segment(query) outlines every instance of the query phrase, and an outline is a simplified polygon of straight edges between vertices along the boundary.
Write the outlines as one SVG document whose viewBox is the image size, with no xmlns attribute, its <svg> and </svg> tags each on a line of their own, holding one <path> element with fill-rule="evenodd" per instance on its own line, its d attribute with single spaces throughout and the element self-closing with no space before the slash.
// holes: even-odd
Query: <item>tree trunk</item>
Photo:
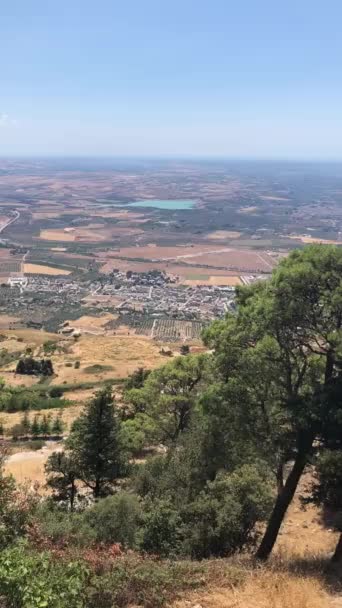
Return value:
<svg viewBox="0 0 342 608">
<path fill-rule="evenodd" d="M 73 480 L 71 484 L 70 497 L 70 511 L 73 512 L 74 512 L 74 506 L 77 490 L 75 480 Z"/>
<path fill-rule="evenodd" d="M 282 490 L 278 494 L 268 525 L 260 545 L 255 556 L 261 560 L 266 560 L 269 556 L 277 539 L 278 534 L 285 515 L 295 493 L 298 484 L 307 462 L 307 458 L 313 442 L 313 438 L 304 442 L 307 445 L 303 445 L 301 450 L 299 450 L 293 465 L 292 469 L 287 478 Z"/>
<path fill-rule="evenodd" d="M 283 491 L 284 487 L 284 463 L 281 461 L 278 465 L 276 473 L 277 487 L 277 492 L 279 496 Z"/>
<path fill-rule="evenodd" d="M 342 533 L 341 533 L 338 541 L 331 561 L 334 563 L 338 563 L 342 562 Z"/>
<path fill-rule="evenodd" d="M 101 481 L 99 477 L 98 476 L 95 480 L 95 485 L 93 490 L 93 494 L 95 499 L 99 498 L 101 489 Z"/>
</svg>

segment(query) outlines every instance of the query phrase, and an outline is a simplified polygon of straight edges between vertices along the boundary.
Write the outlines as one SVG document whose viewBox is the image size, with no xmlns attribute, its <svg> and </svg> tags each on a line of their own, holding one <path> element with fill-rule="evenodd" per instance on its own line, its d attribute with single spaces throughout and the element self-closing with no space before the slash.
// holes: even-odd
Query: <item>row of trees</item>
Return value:
<svg viewBox="0 0 342 608">
<path fill-rule="evenodd" d="M 31 436 L 35 438 L 40 436 L 61 435 L 63 431 L 64 427 L 61 415 L 56 415 L 53 419 L 50 414 L 41 416 L 35 415 L 31 421 L 26 411 L 20 422 L 12 427 L 10 431 L 14 438 L 19 438 L 23 436 Z"/>
</svg>

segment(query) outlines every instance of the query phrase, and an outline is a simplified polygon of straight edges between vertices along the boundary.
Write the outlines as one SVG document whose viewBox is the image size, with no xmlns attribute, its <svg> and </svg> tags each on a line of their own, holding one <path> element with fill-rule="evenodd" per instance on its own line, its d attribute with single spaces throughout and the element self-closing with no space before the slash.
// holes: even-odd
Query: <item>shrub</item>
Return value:
<svg viewBox="0 0 342 608">
<path fill-rule="evenodd" d="M 58 345 L 55 341 L 49 340 L 43 344 L 43 349 L 45 354 L 49 355 L 53 354 L 56 350 L 58 346 Z"/>
<path fill-rule="evenodd" d="M 180 354 L 184 356 L 189 354 L 190 353 L 190 349 L 189 345 L 185 344 L 182 344 L 180 348 Z"/>
<path fill-rule="evenodd" d="M 86 511 L 84 515 L 86 523 L 94 530 L 97 541 L 108 543 L 119 543 L 126 547 L 133 548 L 136 544 L 136 539 L 139 521 L 141 516 L 139 502 L 136 496 L 121 491 L 119 494 L 102 499 L 90 509 Z"/>
<path fill-rule="evenodd" d="M 26 445 L 28 449 L 33 451 L 37 451 L 43 448 L 45 444 L 45 442 L 44 440 L 36 439 L 38 440 L 33 440 L 27 441 L 25 445 Z"/>
<path fill-rule="evenodd" d="M 113 370 L 113 366 L 109 365 L 95 364 L 84 368 L 84 372 L 90 374 L 94 373 L 95 374 L 102 372 L 110 371 Z"/>
<path fill-rule="evenodd" d="M 16 488 L 14 480 L 11 476 L 5 475 L 3 471 L 3 467 L 6 454 L 3 448 L 0 454 L 0 551 L 18 538 L 25 535 L 28 523 L 31 513 L 33 505 L 31 496 L 25 491 L 21 491 Z"/>
<path fill-rule="evenodd" d="M 254 466 L 245 465 L 230 474 L 222 473 L 201 492 L 197 498 L 182 510 L 184 542 L 182 548 L 183 554 L 198 558 L 229 555 L 253 543 L 257 537 L 256 524 L 266 518 L 271 508 L 273 498 L 270 486 L 264 476 L 260 474 Z"/>
<path fill-rule="evenodd" d="M 63 563 L 52 559 L 48 553 L 32 553 L 23 545 L 18 545 L 0 552 L 0 594 L 9 608 L 85 608 L 85 584 L 87 576 L 87 571 L 84 565 L 78 562 Z"/>
<path fill-rule="evenodd" d="M 61 387 L 55 386 L 49 390 L 49 393 L 50 397 L 55 398 L 61 398 L 63 395 L 63 390 Z"/>
<path fill-rule="evenodd" d="M 91 527 L 85 519 L 83 513 L 70 513 L 53 506 L 51 502 L 48 501 L 38 508 L 35 514 L 35 517 L 41 534 L 48 539 L 54 544 L 60 544 L 64 546 L 66 544 L 71 544 L 78 547 L 86 547 L 92 544 L 96 539 L 96 533 Z"/>
<path fill-rule="evenodd" d="M 75 369 L 79 369 L 80 367 L 80 361 L 78 360 L 79 361 L 75 361 L 74 366 Z"/>
<path fill-rule="evenodd" d="M 179 514 L 170 502 L 166 500 L 155 500 L 148 505 L 145 512 L 140 544 L 142 549 L 147 552 L 161 556 L 169 556 L 180 553 L 182 520 Z"/>
<path fill-rule="evenodd" d="M 171 603 L 176 598 L 180 591 L 187 590 L 192 590 L 202 587 L 206 581 L 206 566 L 196 563 L 159 560 L 144 557 L 134 554 L 113 560 L 111 567 L 106 572 L 92 578 L 87 597 L 87 608 L 124 608 L 130 606 L 143 606 L 147 608 L 160 608 Z M 227 578 L 231 584 L 237 584 L 242 578 L 241 570 L 237 573 L 229 572 Z"/>
<path fill-rule="evenodd" d="M 18 423 L 14 425 L 9 429 L 9 434 L 12 436 L 13 440 L 17 440 L 18 438 L 23 436 L 27 434 L 27 430 L 22 423 Z"/>
</svg>

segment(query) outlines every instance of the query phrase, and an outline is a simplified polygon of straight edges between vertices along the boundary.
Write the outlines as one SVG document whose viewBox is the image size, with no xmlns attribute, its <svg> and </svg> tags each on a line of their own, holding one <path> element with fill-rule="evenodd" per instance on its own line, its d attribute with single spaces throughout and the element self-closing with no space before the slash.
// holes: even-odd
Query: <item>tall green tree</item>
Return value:
<svg viewBox="0 0 342 608">
<path fill-rule="evenodd" d="M 329 246 L 309 246 L 303 250 L 292 252 L 289 257 L 281 262 L 270 281 L 239 289 L 237 295 L 238 314 L 213 324 L 205 336 L 205 341 L 214 351 L 214 356 L 221 381 L 218 391 L 228 405 L 227 411 L 232 412 L 231 404 L 235 402 L 236 415 L 241 421 L 242 413 L 246 415 L 245 429 L 270 455 L 270 465 L 276 468 L 278 493 L 267 528 L 257 553 L 258 558 L 266 559 L 272 550 L 284 517 L 312 451 L 314 442 L 320 439 L 327 421 L 335 417 L 341 401 L 331 390 L 340 372 L 342 336 L 342 248 Z M 283 472 L 285 462 L 291 462 L 290 470 L 285 480 Z"/>
<path fill-rule="evenodd" d="M 133 389 L 127 393 L 127 397 L 138 411 L 145 413 L 154 421 L 158 428 L 157 434 L 160 440 L 174 442 L 182 432 L 188 429 L 201 387 L 203 388 L 203 382 L 208 372 L 208 357 L 204 355 L 196 356 L 178 357 L 165 365 L 150 372 L 141 389 Z"/>
<path fill-rule="evenodd" d="M 96 394 L 92 400 L 86 405 L 82 414 L 73 424 L 67 444 L 71 455 L 77 467 L 79 477 L 93 492 L 95 499 L 107 493 L 114 482 L 126 473 L 127 463 L 120 439 L 120 420 L 115 410 L 111 392 L 111 388 L 105 388 Z"/>
</svg>

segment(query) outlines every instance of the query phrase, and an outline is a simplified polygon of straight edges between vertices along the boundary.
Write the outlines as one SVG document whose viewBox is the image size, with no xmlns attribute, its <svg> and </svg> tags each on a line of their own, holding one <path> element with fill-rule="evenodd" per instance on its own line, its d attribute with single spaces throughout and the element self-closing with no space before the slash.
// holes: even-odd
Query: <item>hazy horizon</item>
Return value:
<svg viewBox="0 0 342 608">
<path fill-rule="evenodd" d="M 41 0 L 30 3 L 15 0 L 1 9 L 0 32 L 0 51 L 5 60 L 2 66 L 0 108 L 0 157 L 71 157 L 170 158 L 339 162 L 342 158 L 342 85 L 340 74 L 342 5 L 336 0 L 330 0 L 323 5 L 317 1 L 289 0 L 284 6 L 267 0 L 246 0 L 238 5 L 219 0 L 209 3 L 192 0 L 160 4 L 157 0 L 133 0 L 125 4 L 102 0 L 95 4 L 89 0 L 49 4 Z"/>
</svg>

